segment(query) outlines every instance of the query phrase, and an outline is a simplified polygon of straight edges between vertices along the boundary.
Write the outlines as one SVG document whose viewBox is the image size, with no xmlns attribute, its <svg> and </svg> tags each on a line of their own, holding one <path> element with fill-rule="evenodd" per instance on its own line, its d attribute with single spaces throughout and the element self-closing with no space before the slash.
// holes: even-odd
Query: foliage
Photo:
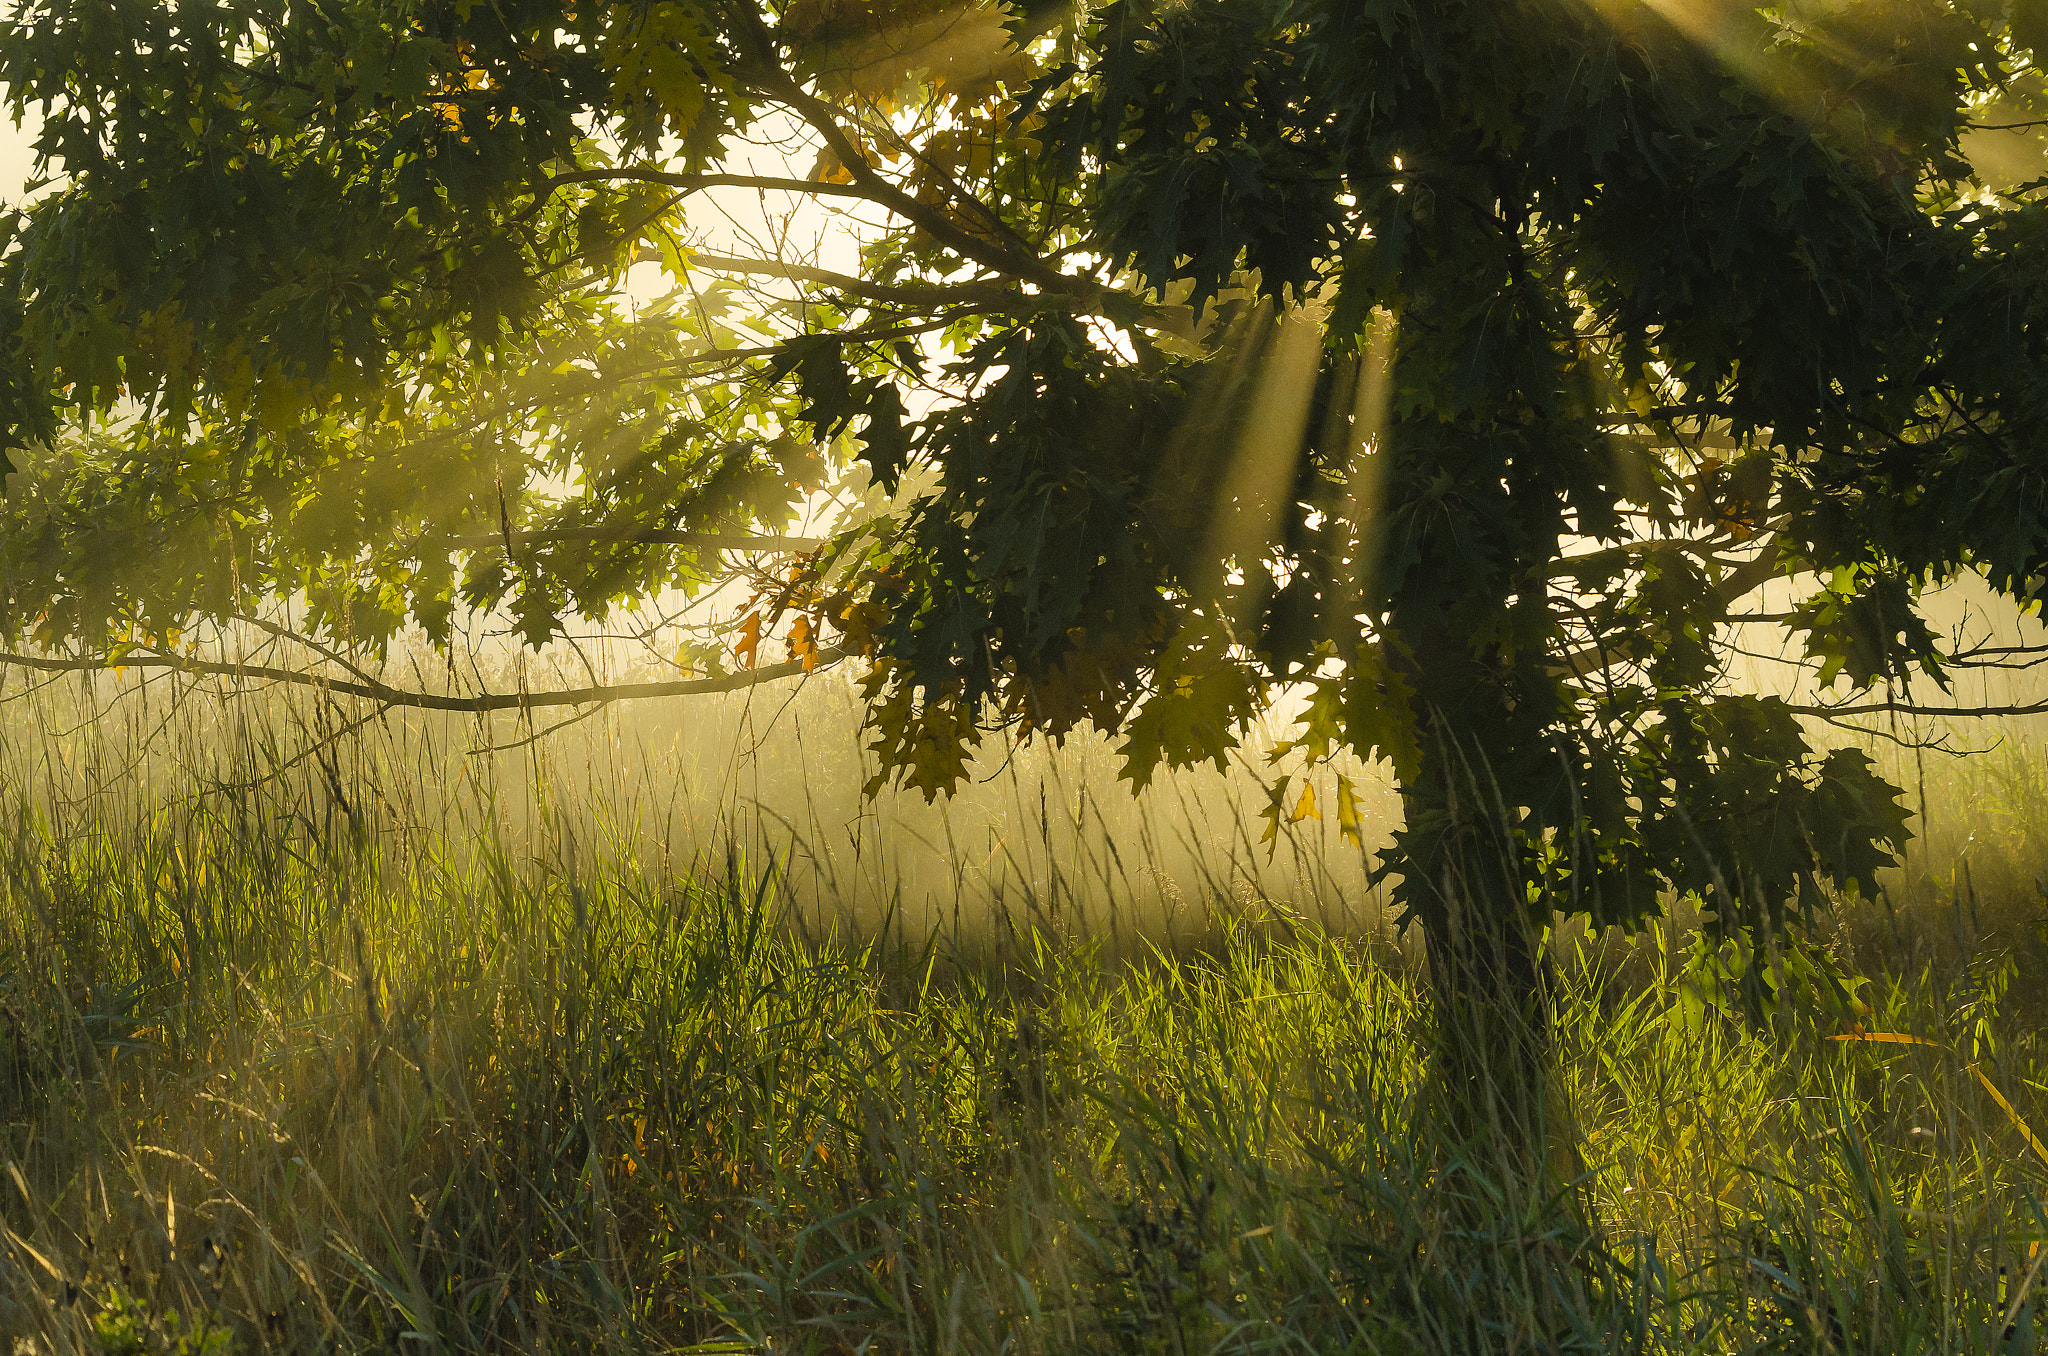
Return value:
<svg viewBox="0 0 2048 1356">
<path fill-rule="evenodd" d="M 445 643 L 459 611 L 502 607 L 532 644 L 658 590 L 749 578 L 754 599 L 720 647 L 750 667 L 774 626 L 807 671 L 825 643 L 863 657 L 880 774 L 939 795 L 986 730 L 1059 739 L 1082 721 L 1122 736 L 1129 777 L 1226 757 L 1283 691 L 1310 690 L 1297 758 L 1345 748 L 1395 764 L 1410 816 L 1388 859 L 1405 911 L 1447 941 L 1469 905 L 1494 929 L 1560 909 L 1633 924 L 1675 890 L 1707 898 L 1722 929 L 1775 928 L 1837 886 L 1864 889 L 1908 837 L 1895 791 L 1855 752 L 1819 750 L 1789 703 L 1734 691 L 1728 674 L 1744 623 L 1783 626 L 1829 683 L 1874 695 L 2006 658 L 1938 637 L 1917 614 L 1922 590 L 1971 570 L 2029 609 L 2048 567 L 2043 469 L 2042 226 L 2033 183 L 1986 185 L 1964 152 L 1973 126 L 2039 99 L 2036 4 L 1960 0 L 1672 7 L 1612 0 L 1230 0 L 1066 6 L 644 0 L 606 5 L 389 0 L 350 7 L 38 0 L 0 31 L 0 76 L 17 111 L 35 105 L 57 187 L 13 218 L 1 272 L 5 428 L 18 462 L 1 549 L 7 626 L 93 662 L 177 658 L 179 632 L 294 597 L 326 642 L 379 648 L 409 622 Z M 852 274 L 788 256 L 713 257 L 691 233 L 686 199 L 737 189 L 880 213 Z M 797 129 L 809 173 L 755 174 L 735 138 Z M 851 507 L 822 548 L 777 537 L 827 484 Z M 661 266 L 668 296 L 634 310 L 614 290 L 639 260 Z"/>
<path fill-rule="evenodd" d="M 103 1356 L 147 1356 L 160 1349 L 172 1356 L 227 1356 L 232 1349 L 232 1332 L 227 1326 L 214 1324 L 208 1319 L 185 1321 L 175 1309 L 165 1312 L 159 1322 L 136 1298 L 116 1286 L 99 1315 L 93 1320 L 93 1332 Z"/>
</svg>

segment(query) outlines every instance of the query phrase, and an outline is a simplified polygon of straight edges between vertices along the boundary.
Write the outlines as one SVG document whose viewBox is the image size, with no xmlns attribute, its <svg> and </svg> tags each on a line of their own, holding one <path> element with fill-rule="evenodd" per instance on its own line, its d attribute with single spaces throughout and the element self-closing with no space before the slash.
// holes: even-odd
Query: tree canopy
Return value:
<svg viewBox="0 0 2048 1356">
<path fill-rule="evenodd" d="M 1344 749 L 1392 764 L 1408 814 L 1383 865 L 1434 941 L 1459 936 L 1458 899 L 1495 921 L 1559 909 L 1631 924 L 1671 891 L 1698 893 L 1724 927 L 1769 925 L 1887 863 L 1908 835 L 1897 792 L 1855 748 L 1823 748 L 1794 706 L 1733 681 L 1743 628 L 1781 628 L 1855 713 L 1909 707 L 1966 667 L 2016 660 L 1936 634 L 1921 593 L 1968 571 L 2027 610 L 2048 581 L 2045 170 L 1990 176 L 1964 153 L 1974 128 L 2005 125 L 2033 162 L 2048 9 L 2036 0 L 1705 0 L 1212 0 L 1094 4 L 825 0 L 179 0 L 30 0 L 0 31 L 0 81 L 15 112 L 34 111 L 53 184 L 7 220 L 0 264 L 0 421 L 9 463 L 0 599 L 18 663 L 224 668 L 178 638 L 299 599 L 305 639 L 350 666 L 412 627 L 445 646 L 462 616 L 499 609 L 533 645 L 645 597 L 751 580 L 753 604 L 678 654 L 663 692 L 729 686 L 842 659 L 858 667 L 880 779 L 942 794 L 984 738 L 1059 738 L 1084 723 L 1117 737 L 1129 779 L 1228 755 L 1276 699 L 1306 697 L 1289 774 Z M 707 248 L 697 205 L 723 193 L 858 221 L 844 256 Z M 336 680 L 377 701 L 425 700 L 362 672 Z M 620 287 L 653 271 L 662 295 L 640 304 Z M 1281 779 L 1270 815 L 1307 811 Z"/>
</svg>

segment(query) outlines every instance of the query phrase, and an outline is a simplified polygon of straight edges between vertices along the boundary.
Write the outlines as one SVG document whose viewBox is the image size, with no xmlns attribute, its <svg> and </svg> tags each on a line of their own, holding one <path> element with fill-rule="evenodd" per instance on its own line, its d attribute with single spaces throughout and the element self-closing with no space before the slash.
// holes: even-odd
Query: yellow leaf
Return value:
<svg viewBox="0 0 2048 1356">
<path fill-rule="evenodd" d="M 1305 782 L 1302 793 L 1290 818 L 1290 823 L 1297 823 L 1305 819 L 1311 818 L 1321 821 L 1321 816 L 1317 808 L 1312 784 Z"/>
<path fill-rule="evenodd" d="M 814 181 L 841 184 L 849 184 L 855 182 L 855 175 L 829 146 L 820 150 L 809 176 Z"/>
<path fill-rule="evenodd" d="M 685 276 L 690 266 L 691 252 L 664 229 L 653 236 L 661 256 L 661 264 L 670 276 L 679 280 Z"/>
<path fill-rule="evenodd" d="M 1362 818 L 1354 784 L 1341 774 L 1337 778 L 1337 793 L 1340 830 L 1344 838 L 1362 848 Z"/>
<path fill-rule="evenodd" d="M 863 654 L 872 652 L 874 638 L 879 629 L 889 621 L 891 614 L 887 608 L 870 597 L 852 603 L 840 612 L 838 619 L 844 645 Z"/>
</svg>

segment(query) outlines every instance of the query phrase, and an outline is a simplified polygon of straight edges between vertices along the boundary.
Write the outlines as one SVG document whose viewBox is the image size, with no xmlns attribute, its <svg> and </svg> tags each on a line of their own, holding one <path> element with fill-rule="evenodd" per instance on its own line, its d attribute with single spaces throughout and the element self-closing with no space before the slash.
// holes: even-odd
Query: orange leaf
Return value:
<svg viewBox="0 0 2048 1356">
<path fill-rule="evenodd" d="M 789 650 L 791 659 L 801 659 L 806 673 L 814 671 L 817 661 L 818 649 L 810 616 L 800 613 L 791 628 L 788 641 Z"/>
<path fill-rule="evenodd" d="M 762 618 L 758 610 L 748 615 L 741 627 L 740 639 L 733 646 L 733 653 L 750 669 L 756 666 L 756 652 L 761 638 Z"/>
</svg>

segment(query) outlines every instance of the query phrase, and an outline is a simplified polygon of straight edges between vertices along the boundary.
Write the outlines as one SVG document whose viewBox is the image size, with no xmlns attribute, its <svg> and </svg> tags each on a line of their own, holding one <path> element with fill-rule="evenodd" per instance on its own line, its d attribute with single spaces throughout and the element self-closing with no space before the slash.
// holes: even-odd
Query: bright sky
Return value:
<svg viewBox="0 0 2048 1356">
<path fill-rule="evenodd" d="M 33 159 L 32 142 L 37 130 L 35 125 L 26 122 L 20 129 L 4 119 L 0 119 L 0 200 L 9 203 L 17 202 L 30 175 Z"/>
</svg>

